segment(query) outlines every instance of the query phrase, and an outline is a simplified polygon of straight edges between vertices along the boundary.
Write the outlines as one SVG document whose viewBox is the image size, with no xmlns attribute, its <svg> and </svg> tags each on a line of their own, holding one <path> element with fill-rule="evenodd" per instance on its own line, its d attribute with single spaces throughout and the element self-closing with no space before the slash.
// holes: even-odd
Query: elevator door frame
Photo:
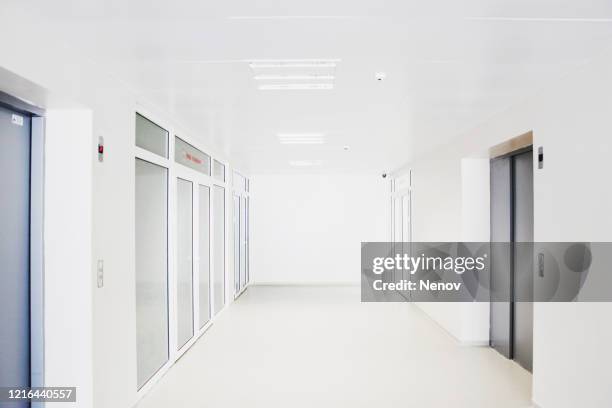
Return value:
<svg viewBox="0 0 612 408">
<path fill-rule="evenodd" d="M 510 296 L 512 300 L 509 302 L 509 325 L 508 356 L 501 351 L 493 346 L 491 333 L 493 324 L 493 313 L 490 313 L 490 327 L 489 346 L 495 349 L 501 354 L 510 359 L 518 363 L 515 357 L 516 329 L 516 314 L 515 285 L 516 276 L 515 263 L 516 250 L 515 245 L 516 240 L 515 231 L 516 227 L 515 223 L 516 205 L 515 200 L 516 196 L 515 181 L 515 158 L 522 154 L 531 152 L 533 156 L 533 146 L 531 144 L 513 151 L 497 156 L 490 159 L 491 166 L 496 161 L 505 159 L 509 159 L 509 176 L 508 180 L 509 184 L 509 210 L 510 239 L 511 251 L 509 260 L 510 274 Z M 490 222 L 491 224 L 491 230 L 493 230 L 493 220 L 491 216 Z M 533 343 L 532 345 L 532 364 L 533 362 Z M 520 364 L 525 369 L 532 371 L 532 369 L 527 368 Z M 532 337 L 533 335 L 533 319 L 532 321 Z M 492 308 L 492 301 L 490 308 Z"/>
<path fill-rule="evenodd" d="M 29 244 L 30 320 L 30 387 L 44 387 L 44 286 L 44 205 L 45 127 L 44 110 L 26 103 L 19 99 L 0 91 L 0 106 L 19 114 L 29 116 L 31 120 L 30 139 L 30 173 Z M 43 402 L 32 402 L 30 407 L 43 407 Z"/>
</svg>

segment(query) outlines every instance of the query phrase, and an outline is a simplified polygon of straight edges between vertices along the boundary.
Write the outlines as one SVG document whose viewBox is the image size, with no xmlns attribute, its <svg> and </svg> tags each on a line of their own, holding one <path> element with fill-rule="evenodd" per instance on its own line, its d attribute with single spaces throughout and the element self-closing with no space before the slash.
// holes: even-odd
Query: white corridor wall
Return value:
<svg viewBox="0 0 612 408">
<path fill-rule="evenodd" d="M 463 217 L 472 217 L 488 205 L 488 194 L 484 194 L 486 178 L 477 172 L 468 177 L 481 185 L 480 202 L 464 195 L 473 193 L 473 189 L 464 185 L 471 170 L 462 165 L 464 158 L 485 157 L 488 147 L 533 130 L 535 152 L 542 145 L 544 149 L 544 169 L 534 169 L 534 237 L 536 241 L 612 241 L 612 190 L 606 184 L 612 170 L 612 122 L 609 115 L 612 110 L 612 52 L 607 52 L 564 78 L 553 86 L 536 92 L 520 104 L 497 115 L 475 129 L 408 165 L 413 170 L 413 240 L 451 241 L 477 236 L 484 223 L 482 218 L 473 220 L 474 231 L 461 230 L 471 223 Z M 612 393 L 609 386 L 612 361 L 612 327 L 609 323 L 612 310 L 611 303 L 535 303 L 534 310 L 533 400 L 541 408 L 612 407 Z M 465 322 L 464 310 L 452 305 L 437 304 L 423 309 L 454 335 L 463 331 L 460 322 Z M 483 319 L 483 314 L 473 313 L 470 318 Z"/>
<path fill-rule="evenodd" d="M 365 241 L 384 241 L 388 239 L 388 179 L 383 179 L 380 175 L 338 174 L 313 174 L 309 175 L 255 175 L 251 182 L 253 218 L 252 222 L 251 271 L 253 284 L 358 284 L 360 279 L 360 242 Z"/>
<path fill-rule="evenodd" d="M 149 103 L 106 72 L 95 62 L 69 48 L 46 24 L 43 16 L 32 15 L 16 3 L 4 5 L 0 14 L 0 37 L 9 39 L 20 33 L 18 41 L 5 41 L 0 56 L 0 90 L 33 103 L 52 112 L 48 122 L 45 205 L 47 219 L 45 227 L 47 276 L 46 289 L 51 296 L 45 299 L 47 332 L 52 328 L 63 331 L 63 335 L 54 332 L 45 345 L 47 353 L 45 371 L 49 385 L 79 386 L 77 403 L 69 406 L 80 408 L 128 408 L 133 406 L 140 396 L 136 390 L 136 351 L 135 268 L 134 137 L 136 108 L 145 109 L 156 118 L 170 124 L 180 135 L 199 136 L 181 126 L 175 113 L 165 112 Z M 97 259 L 104 259 L 104 288 L 97 288 L 95 279 Z M 105 161 L 98 162 L 96 148 L 99 136 L 105 137 Z M 225 161 L 229 161 L 224 153 L 202 144 L 206 152 Z M 88 128 L 84 126 L 83 112 L 88 112 Z M 66 322 L 64 326 L 56 324 L 59 319 Z M 63 341 L 69 333 L 73 341 Z M 61 285 L 68 280 L 71 286 Z"/>
</svg>

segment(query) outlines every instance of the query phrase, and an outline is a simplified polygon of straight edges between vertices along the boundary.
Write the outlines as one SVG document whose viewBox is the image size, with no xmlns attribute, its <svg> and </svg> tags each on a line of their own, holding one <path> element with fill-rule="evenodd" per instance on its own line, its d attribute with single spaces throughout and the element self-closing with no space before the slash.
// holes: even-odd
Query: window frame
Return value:
<svg viewBox="0 0 612 408">
<path fill-rule="evenodd" d="M 169 358 L 167 362 L 138 389 L 137 378 L 134 378 L 137 400 L 141 399 L 194 343 L 203 335 L 229 304 L 228 266 L 229 250 L 228 218 L 231 211 L 228 207 L 230 186 L 227 175 L 232 169 L 228 162 L 215 154 L 214 150 L 208 148 L 192 138 L 189 133 L 167 121 L 137 103 L 132 113 L 133 127 L 133 151 L 132 160 L 141 159 L 165 168 L 168 172 L 167 183 L 168 200 L 167 207 L 167 235 L 168 317 Z M 193 303 L 194 336 L 178 349 L 177 324 L 178 320 L 177 299 L 177 211 L 177 182 L 179 178 L 192 182 L 193 191 L 192 198 L 193 246 L 192 267 L 194 296 Z M 200 328 L 199 315 L 199 262 L 195 262 L 199 255 L 199 196 L 198 191 L 200 184 L 210 188 L 209 207 L 209 230 L 210 236 L 209 245 L 210 261 L 209 276 L 210 281 L 209 296 L 210 319 Z M 214 289 L 213 278 L 214 274 L 213 223 L 216 212 L 213 203 L 214 184 L 223 187 L 225 192 L 224 241 L 224 307 L 216 313 L 213 309 Z M 164 157 L 136 145 L 136 115 L 140 115 L 168 132 L 168 157 Z M 210 157 L 210 174 L 202 173 L 175 161 L 175 136 Z M 224 181 L 214 179 L 212 175 L 213 159 L 225 166 L 226 176 Z M 135 190 L 135 174 L 131 173 L 134 180 L 133 192 Z M 133 269 L 135 279 L 136 267 L 135 258 Z"/>
</svg>

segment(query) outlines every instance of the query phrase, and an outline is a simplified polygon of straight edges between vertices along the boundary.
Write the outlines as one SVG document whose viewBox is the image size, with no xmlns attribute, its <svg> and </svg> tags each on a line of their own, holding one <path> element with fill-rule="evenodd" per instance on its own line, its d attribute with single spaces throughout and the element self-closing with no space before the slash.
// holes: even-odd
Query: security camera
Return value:
<svg viewBox="0 0 612 408">
<path fill-rule="evenodd" d="M 387 173 L 385 172 L 382 173 L 382 178 L 386 178 L 387 177 Z"/>
<path fill-rule="evenodd" d="M 381 81 L 385 80 L 386 76 L 386 73 L 382 72 L 377 72 L 375 75 L 375 77 L 377 81 Z"/>
</svg>

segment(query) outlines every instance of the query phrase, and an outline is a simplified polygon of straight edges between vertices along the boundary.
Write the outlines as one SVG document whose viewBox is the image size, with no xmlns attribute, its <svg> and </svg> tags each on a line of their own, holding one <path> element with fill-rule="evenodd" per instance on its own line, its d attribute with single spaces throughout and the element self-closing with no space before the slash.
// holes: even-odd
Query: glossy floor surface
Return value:
<svg viewBox="0 0 612 408">
<path fill-rule="evenodd" d="M 414 305 L 397 303 L 360 303 L 358 287 L 290 287 L 252 286 L 218 318 L 216 322 L 168 372 L 138 404 L 137 408 L 202 407 L 220 408 L 255 407 L 278 408 L 315 407 L 370 407 L 519 408 L 531 406 L 531 374 L 487 347 L 463 347 Z"/>
</svg>

